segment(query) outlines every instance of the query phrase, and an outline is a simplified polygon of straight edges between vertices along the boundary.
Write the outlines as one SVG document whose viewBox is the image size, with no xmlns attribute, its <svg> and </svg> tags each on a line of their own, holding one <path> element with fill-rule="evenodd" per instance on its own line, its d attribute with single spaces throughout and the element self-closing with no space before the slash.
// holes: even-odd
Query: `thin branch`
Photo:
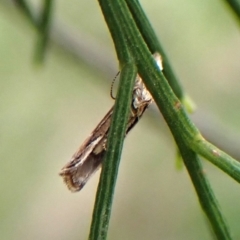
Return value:
<svg viewBox="0 0 240 240">
<path fill-rule="evenodd" d="M 191 121 L 185 111 L 180 102 L 174 94 L 163 74 L 159 71 L 146 46 L 140 36 L 138 30 L 131 17 L 130 13 L 122 12 L 118 11 L 118 17 L 122 19 L 124 14 L 126 19 L 124 23 L 124 28 L 128 43 L 135 59 L 138 69 L 139 73 L 145 81 L 147 87 L 151 93 L 155 101 L 163 115 L 175 139 L 179 139 L 180 136 L 187 146 L 191 146 L 193 150 L 196 150 L 198 142 L 201 141 L 202 137 L 199 131 Z M 235 160 L 229 161 L 225 154 L 221 161 L 217 156 L 213 161 L 213 158 L 206 159 L 219 167 L 225 172 L 232 177 L 237 181 L 240 182 L 240 163 Z M 232 161 L 234 161 L 234 165 L 231 165 Z M 126 6 L 125 11 L 128 11 Z"/>
<path fill-rule="evenodd" d="M 204 157 L 212 163 L 218 167 L 238 182 L 240 183 L 240 163 L 224 152 L 219 149 L 218 148 L 207 141 L 201 136 L 198 136 L 195 141 L 192 142 L 191 148 L 197 153 Z"/>
<path fill-rule="evenodd" d="M 13 2 L 16 4 L 26 17 L 32 25 L 38 28 L 38 22 L 36 17 L 32 10 L 31 6 L 26 2 L 28 1 L 22 0 L 14 0 Z"/>
<path fill-rule="evenodd" d="M 107 148 L 106 155 L 103 162 L 102 170 L 98 187 L 95 203 L 92 219 L 91 228 L 89 239 L 92 240 L 100 239 L 102 240 L 106 239 L 111 212 L 115 186 L 117 177 L 118 170 L 122 149 L 123 143 L 126 133 L 126 128 L 130 110 L 132 94 L 133 84 L 134 86 L 137 70 L 134 64 L 130 63 L 125 64 L 121 72 L 120 80 L 120 84 L 114 108 L 113 115 L 111 121 L 111 125 L 108 137 L 107 144 Z"/>
<path fill-rule="evenodd" d="M 240 23 L 240 1 L 238 0 L 224 0 L 230 7 L 233 12 L 237 18 L 239 23 Z"/>
<path fill-rule="evenodd" d="M 126 0 L 126 1 L 137 26 L 143 37 L 151 52 L 151 53 L 160 52 L 163 59 L 163 63 L 164 67 L 163 72 L 165 76 L 177 97 L 181 100 L 184 98 L 184 93 L 182 88 L 171 65 L 170 66 L 170 61 L 161 43 L 155 33 L 146 15 L 138 1 L 139 0 Z"/>
<path fill-rule="evenodd" d="M 35 58 L 37 62 L 38 63 L 42 63 L 46 54 L 46 50 L 48 45 L 49 39 L 49 35 L 50 31 L 51 21 L 53 9 L 53 0 L 44 0 L 43 8 L 41 13 L 40 20 L 38 25 L 39 33 L 36 49 Z"/>
<path fill-rule="evenodd" d="M 232 239 L 230 234 L 229 229 L 223 216 L 220 207 L 216 198 L 212 190 L 206 175 L 203 170 L 201 162 L 199 158 L 196 153 L 195 153 L 190 149 L 186 147 L 181 139 L 178 141 L 178 145 L 185 165 L 191 178 L 192 182 L 194 186 L 199 199 L 199 201 L 203 210 L 207 216 L 217 238 L 222 240 L 223 239 Z"/>
<path fill-rule="evenodd" d="M 212 191 L 204 178 L 203 181 L 197 171 L 202 170 L 196 158 L 196 154 L 190 149 L 193 144 L 195 139 L 200 136 L 199 132 L 190 120 L 182 107 L 180 102 L 173 93 L 164 76 L 157 68 L 150 56 L 150 54 L 140 35 L 131 15 L 123 1 L 117 0 L 113 3 L 106 1 L 111 8 L 111 9 L 115 8 L 115 13 L 118 19 L 123 19 L 122 25 L 123 23 L 124 34 L 128 41 L 129 47 L 133 54 L 138 68 L 139 73 L 145 81 L 148 88 L 155 100 L 167 123 L 174 137 L 183 157 L 187 167 L 196 167 L 190 170 L 191 178 L 198 181 L 197 187 L 201 183 L 202 188 L 200 188 L 200 193 L 196 187 L 198 193 L 199 199 L 202 199 L 201 203 L 212 225 L 218 239 L 231 239 L 230 235 L 217 204 Z M 234 166 L 235 170 L 240 172 L 240 165 L 239 163 L 235 161 L 239 166 Z M 205 199 L 201 197 L 210 192 L 209 198 Z M 227 159 L 224 159 L 225 163 L 229 166 Z"/>
<path fill-rule="evenodd" d="M 51 17 L 53 10 L 53 0 L 44 0 L 43 8 L 41 14 L 40 13 L 40 18 L 36 16 L 31 6 L 24 0 L 14 0 L 15 3 L 25 16 L 31 24 L 38 32 L 38 36 L 36 48 L 35 59 L 38 63 L 42 62 L 44 59 L 49 38 L 51 21 Z"/>
<path fill-rule="evenodd" d="M 129 117 L 133 88 L 137 73 L 137 69 L 134 63 L 131 55 L 128 49 L 127 43 L 122 34 L 118 34 L 122 32 L 122 24 L 112 11 L 108 11 L 104 16 L 106 21 L 114 42 L 121 69 L 120 82 L 117 96 L 114 107 L 113 114 L 111 120 L 111 124 L 107 140 L 107 148 L 106 155 L 103 162 L 102 170 L 98 187 L 93 214 L 89 238 L 90 240 L 94 240 L 98 239 L 105 240 L 107 235 L 113 200 L 114 192 L 120 160 L 124 138 L 125 138 L 127 124 Z M 109 7 L 104 3 L 100 1 L 99 2 L 103 12 Z"/>
</svg>

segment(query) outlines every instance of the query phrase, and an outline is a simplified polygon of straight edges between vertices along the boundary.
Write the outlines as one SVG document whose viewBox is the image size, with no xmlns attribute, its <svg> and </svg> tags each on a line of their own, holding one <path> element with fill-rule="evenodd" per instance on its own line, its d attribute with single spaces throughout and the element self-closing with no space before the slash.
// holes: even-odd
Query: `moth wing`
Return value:
<svg viewBox="0 0 240 240">
<path fill-rule="evenodd" d="M 102 136 L 99 136 L 99 137 L 87 145 L 83 144 L 83 146 L 85 145 L 86 147 L 81 147 L 73 156 L 69 163 L 66 164 L 62 169 L 60 173 L 61 176 L 63 177 L 64 181 L 69 189 L 70 190 L 74 192 L 81 190 L 91 175 L 99 168 L 101 161 L 101 155 L 97 155 L 93 154 L 93 150 L 96 145 L 97 144 L 102 140 Z M 86 143 L 89 142 L 88 139 L 84 142 Z"/>
</svg>

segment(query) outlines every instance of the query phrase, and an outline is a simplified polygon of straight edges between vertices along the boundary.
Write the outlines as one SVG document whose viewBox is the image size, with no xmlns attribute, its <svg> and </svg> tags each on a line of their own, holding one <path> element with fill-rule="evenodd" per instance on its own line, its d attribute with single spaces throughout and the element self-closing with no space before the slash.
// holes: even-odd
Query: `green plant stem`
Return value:
<svg viewBox="0 0 240 240">
<path fill-rule="evenodd" d="M 102 240 L 106 239 L 111 211 L 115 185 L 116 181 L 121 154 L 123 143 L 126 133 L 126 128 L 130 110 L 132 95 L 132 91 L 136 76 L 137 72 L 137 69 L 133 63 L 126 63 L 121 72 L 120 80 L 120 84 L 115 104 L 109 133 L 107 143 L 107 149 L 105 158 L 104 158 L 101 175 L 96 197 L 91 227 L 89 238 L 91 240 Z"/>
<path fill-rule="evenodd" d="M 103 12 L 107 12 L 104 16 L 106 22 L 110 32 L 115 46 L 115 50 L 116 50 L 120 66 L 120 70 L 126 62 L 132 61 L 132 57 L 130 52 L 124 35 L 120 33 L 124 30 L 122 28 L 123 26 L 122 19 L 118 19 L 116 14 L 114 12 L 110 11 L 106 7 L 104 3 L 104 1 L 98 1 L 101 8 Z"/>
<path fill-rule="evenodd" d="M 47 47 L 49 40 L 49 35 L 51 22 L 51 18 L 53 10 L 53 0 L 44 0 L 44 2 L 43 9 L 41 14 L 41 18 L 39 22 L 39 31 L 38 42 L 37 42 L 35 58 L 38 63 L 42 63 L 44 60 L 44 59 L 46 52 Z"/>
<path fill-rule="evenodd" d="M 216 198 L 213 192 L 206 176 L 202 167 L 201 162 L 196 153 L 184 145 L 184 143 L 179 139 L 178 144 L 185 165 L 187 169 L 199 199 L 199 201 L 203 210 L 207 216 L 217 238 L 218 239 L 232 239 L 229 230 L 227 226 Z"/>
<path fill-rule="evenodd" d="M 30 7 L 28 3 L 24 0 L 14 0 L 15 3 L 23 13 L 32 25 L 35 27 L 38 25 L 37 19 L 35 18 L 31 8 Z"/>
<path fill-rule="evenodd" d="M 198 137 L 200 138 L 196 138 L 196 142 L 192 144 L 192 149 L 197 153 L 202 156 L 221 169 L 228 174 L 234 179 L 239 182 L 240 176 L 240 171 L 238 170 L 240 167 L 240 163 L 224 152 L 219 149 L 215 146 L 207 141 L 201 136 Z"/>
<path fill-rule="evenodd" d="M 33 12 L 29 4 L 24 0 L 15 0 L 15 2 L 32 25 L 38 32 L 38 37 L 36 46 L 35 59 L 37 63 L 39 63 L 43 62 L 45 56 L 46 50 L 49 40 L 49 36 L 51 21 L 51 17 L 53 10 L 53 0 L 44 0 L 43 9 L 41 14 L 40 15 L 40 20 L 34 16 Z"/>
<path fill-rule="evenodd" d="M 130 13 L 124 1 L 118 0 L 113 1 L 109 0 L 100 0 L 101 4 L 106 6 L 106 10 L 102 8 L 105 18 L 111 12 L 116 15 L 116 19 L 121 19 L 123 33 L 119 33 L 124 35 L 128 43 L 129 48 L 132 53 L 138 68 L 138 71 L 144 80 L 148 88 L 155 100 L 167 123 L 174 137 L 183 157 L 192 178 L 197 183 L 194 183 L 197 192 L 202 206 L 207 215 L 208 216 L 215 233 L 218 239 L 230 239 L 230 235 L 222 216 L 212 191 L 209 186 L 206 179 L 201 184 L 200 182 L 202 178 L 197 171 L 202 170 L 197 160 L 194 165 L 190 162 L 196 160 L 196 154 L 191 150 L 190 146 L 195 143 L 194 141 L 196 137 L 200 135 L 200 133 L 192 123 L 185 112 L 180 102 L 174 94 L 171 88 L 168 84 L 163 74 L 158 69 L 152 58 L 150 53 L 140 34 Z M 208 198 L 204 198 L 205 194 L 208 194 Z M 239 171 L 238 165 L 235 170 Z"/>
<path fill-rule="evenodd" d="M 159 109 L 162 113 L 175 139 L 182 139 L 185 143 L 188 146 L 194 150 L 198 149 L 197 144 L 202 137 L 198 130 L 188 117 L 181 103 L 174 94 L 163 74 L 159 70 L 142 38 L 128 9 L 126 4 L 123 1 L 117 0 L 111 4 L 119 10 L 115 13 L 117 17 L 122 19 L 123 23 L 124 34 L 129 44 L 129 48 L 132 53 L 138 68 L 138 72 L 142 77 L 148 89 L 151 93 Z M 240 182 L 240 163 L 235 160 L 233 160 L 235 164 L 233 165 L 225 158 L 220 159 L 225 163 L 220 163 L 219 157 L 215 157 L 214 162 L 212 158 L 206 158 L 229 175 L 233 177 L 236 181 Z M 202 145 L 202 147 L 207 147 L 207 145 Z"/>
<path fill-rule="evenodd" d="M 112 205 L 113 196 L 122 148 L 122 146 L 126 131 L 125 130 L 131 103 L 132 93 L 133 86 L 137 72 L 135 65 L 133 65 L 132 58 L 125 39 L 120 33 L 122 32 L 122 24 L 113 12 L 108 11 L 108 14 L 104 15 L 106 21 L 111 33 L 115 46 L 121 69 L 120 84 L 116 100 L 107 142 L 107 150 L 105 158 L 103 162 L 102 170 L 99 182 L 92 219 L 91 227 L 89 237 L 90 240 L 97 240 L 95 239 L 106 240 Z M 100 2 L 99 3 L 102 9 L 105 9 L 105 5 Z"/>
<path fill-rule="evenodd" d="M 231 8 L 234 14 L 237 16 L 239 22 L 240 20 L 240 1 L 238 0 L 225 0 L 225 1 Z"/>
<path fill-rule="evenodd" d="M 126 2 L 138 28 L 138 29 L 141 33 L 144 40 L 151 52 L 151 53 L 160 52 L 163 59 L 163 63 L 164 67 L 163 72 L 166 77 L 176 96 L 177 96 L 181 101 L 184 96 L 183 90 L 178 79 L 177 78 L 170 64 L 170 62 L 167 55 L 164 50 L 161 43 L 155 33 L 146 15 L 138 1 L 139 0 L 126 0 Z"/>
</svg>

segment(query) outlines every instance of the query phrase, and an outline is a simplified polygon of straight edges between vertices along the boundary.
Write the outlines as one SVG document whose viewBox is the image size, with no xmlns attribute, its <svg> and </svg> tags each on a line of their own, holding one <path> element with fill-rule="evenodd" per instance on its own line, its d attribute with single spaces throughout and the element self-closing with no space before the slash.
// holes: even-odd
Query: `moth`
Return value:
<svg viewBox="0 0 240 240">
<path fill-rule="evenodd" d="M 110 123 L 113 111 L 113 106 L 93 131 L 91 134 L 83 143 L 75 153 L 70 160 L 61 170 L 59 174 L 63 177 L 63 179 L 70 191 L 74 192 L 79 191 L 82 189 L 88 180 L 100 167 L 102 163 L 104 155 L 106 151 L 107 138 L 110 126 Z M 126 134 L 134 127 L 153 100 L 151 95 L 145 86 L 140 76 L 137 75 L 132 95 L 131 112 L 128 120 Z M 163 70 L 162 61 L 161 57 L 159 53 L 155 53 L 153 56 L 158 66 L 161 71 Z"/>
</svg>

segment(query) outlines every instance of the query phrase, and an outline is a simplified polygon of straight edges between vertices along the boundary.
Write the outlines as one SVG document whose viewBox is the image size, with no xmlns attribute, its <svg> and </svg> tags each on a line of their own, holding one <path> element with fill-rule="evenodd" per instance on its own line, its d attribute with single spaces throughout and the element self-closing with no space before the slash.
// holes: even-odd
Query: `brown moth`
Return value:
<svg viewBox="0 0 240 240">
<path fill-rule="evenodd" d="M 80 147 L 72 157 L 68 163 L 61 169 L 60 176 L 62 176 L 64 181 L 69 189 L 73 192 L 80 191 L 86 183 L 96 170 L 101 166 L 103 159 L 104 154 L 106 151 L 106 145 L 108 133 L 110 125 L 111 118 L 113 111 L 113 106 L 106 115 L 98 125 Z M 139 120 L 142 115 L 146 109 L 153 100 L 151 95 L 146 88 L 142 80 L 139 75 L 137 75 L 132 97 L 131 111 L 127 126 L 126 134 L 132 129 Z M 163 70 L 162 62 L 160 54 L 156 53 L 153 56 L 160 70 Z"/>
</svg>

